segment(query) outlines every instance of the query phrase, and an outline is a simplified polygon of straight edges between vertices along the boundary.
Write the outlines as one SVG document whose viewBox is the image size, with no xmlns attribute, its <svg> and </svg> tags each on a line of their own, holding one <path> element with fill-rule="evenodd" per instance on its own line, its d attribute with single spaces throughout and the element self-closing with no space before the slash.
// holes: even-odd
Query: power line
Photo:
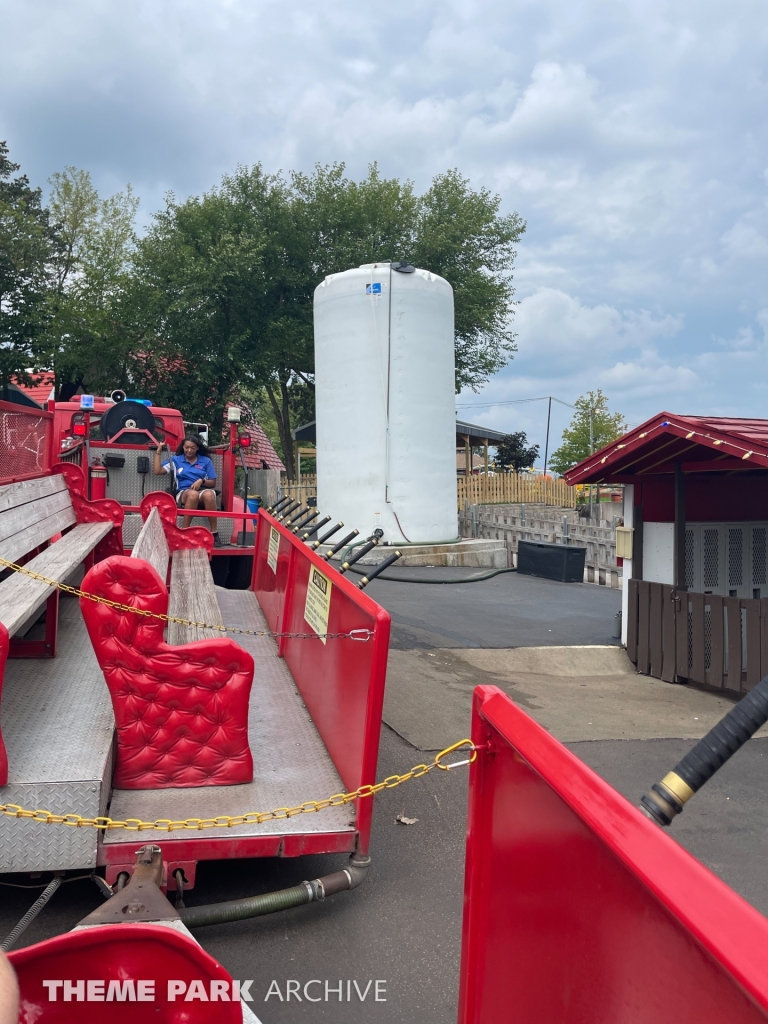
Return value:
<svg viewBox="0 0 768 1024">
<path fill-rule="evenodd" d="M 576 406 L 561 400 L 553 396 L 542 396 L 542 397 L 486 403 L 461 403 L 456 405 L 456 408 L 487 408 L 499 406 L 506 406 L 514 404 L 521 404 L 540 401 L 553 401 L 569 408 L 576 408 Z"/>
</svg>

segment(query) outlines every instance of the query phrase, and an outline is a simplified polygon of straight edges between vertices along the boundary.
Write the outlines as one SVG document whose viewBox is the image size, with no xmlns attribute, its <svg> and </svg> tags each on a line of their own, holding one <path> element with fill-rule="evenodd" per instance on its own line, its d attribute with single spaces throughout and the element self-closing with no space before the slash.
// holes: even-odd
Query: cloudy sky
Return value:
<svg viewBox="0 0 768 1024">
<path fill-rule="evenodd" d="M 501 195 L 505 211 L 517 210 L 529 225 L 516 261 L 518 356 L 481 393 L 459 396 L 461 416 L 502 430 L 523 429 L 542 443 L 547 404 L 518 400 L 550 395 L 569 403 L 589 388 L 601 387 L 633 424 L 660 410 L 763 417 L 768 415 L 768 24 L 763 0 L 582 0 L 423 0 L 375 5 L 275 0 L 0 0 L 0 134 L 36 185 L 69 163 L 89 169 L 103 194 L 133 183 L 147 219 L 169 189 L 181 198 L 204 190 L 239 163 L 262 162 L 267 169 L 310 169 L 315 162 L 345 161 L 350 173 L 360 176 L 374 159 L 386 174 L 412 178 L 423 189 L 434 174 L 452 166 Z M 556 402 L 552 409 L 554 442 L 571 411 Z"/>
</svg>

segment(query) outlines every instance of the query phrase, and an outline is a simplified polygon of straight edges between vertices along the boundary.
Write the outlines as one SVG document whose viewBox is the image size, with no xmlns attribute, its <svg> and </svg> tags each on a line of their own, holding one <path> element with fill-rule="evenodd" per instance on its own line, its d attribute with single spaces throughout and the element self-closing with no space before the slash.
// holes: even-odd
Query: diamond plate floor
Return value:
<svg viewBox="0 0 768 1024">
<path fill-rule="evenodd" d="M 114 819 L 138 818 L 149 820 L 233 815 L 295 805 L 310 799 L 320 799 L 345 790 L 341 780 L 314 725 L 283 659 L 278 658 L 275 642 L 270 637 L 237 637 L 238 642 L 254 656 L 255 670 L 249 713 L 249 739 L 254 760 L 254 780 L 247 785 L 158 790 L 113 790 L 109 814 Z M 282 820 L 237 827 L 236 836 L 354 832 L 354 808 L 347 806 Z M 268 627 L 253 592 L 216 590 L 224 622 L 236 627 L 260 630 Z M 150 830 L 141 832 L 142 842 L 161 842 L 169 834 Z M 205 830 L 205 838 L 233 837 L 233 830 L 225 828 Z M 118 831 L 106 833 L 105 844 L 126 843 L 126 836 Z M 129 841 L 135 846 L 135 835 Z"/>
<path fill-rule="evenodd" d="M 2 729 L 9 760 L 9 785 L 0 788 L 0 801 L 60 813 L 72 812 L 91 817 L 104 812 L 109 790 L 104 781 L 110 777 L 114 722 L 110 698 L 82 620 L 77 599 L 62 597 L 60 603 L 58 653 L 54 659 L 9 659 L 6 665 L 2 696 Z M 0 872 L 84 868 L 96 864 L 97 835 L 95 830 L 43 825 L 25 819 L 0 818 Z"/>
</svg>

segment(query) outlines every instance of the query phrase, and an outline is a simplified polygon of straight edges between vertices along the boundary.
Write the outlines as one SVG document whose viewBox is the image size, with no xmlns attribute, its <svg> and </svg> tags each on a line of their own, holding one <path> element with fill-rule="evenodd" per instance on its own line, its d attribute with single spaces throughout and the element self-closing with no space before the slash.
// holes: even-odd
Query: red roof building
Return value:
<svg viewBox="0 0 768 1024">
<path fill-rule="evenodd" d="M 20 384 L 16 382 L 17 387 L 43 409 L 47 408 L 47 403 L 48 399 L 53 397 L 55 383 L 55 379 L 53 373 L 41 372 L 43 373 L 30 374 L 30 378 L 35 382 L 31 385 Z"/>
<path fill-rule="evenodd" d="M 243 424 L 240 430 L 240 434 L 247 434 L 251 440 L 250 446 L 242 449 L 246 466 L 250 469 L 273 469 L 278 470 L 282 473 L 286 472 L 285 467 L 263 429 L 255 421 L 249 425 Z M 233 402 L 231 406 L 244 410 L 248 416 L 252 416 L 251 411 L 245 402 L 240 401 L 235 407 Z M 231 407 L 227 405 L 227 410 Z"/>
<path fill-rule="evenodd" d="M 617 531 L 617 556 L 623 554 L 622 639 L 639 670 L 670 681 L 691 681 L 742 692 L 768 674 L 768 420 L 680 415 L 662 412 L 570 469 L 565 475 L 567 484 L 614 483 L 625 485 L 624 526 Z"/>
<path fill-rule="evenodd" d="M 286 472 L 285 467 L 264 431 L 257 423 L 244 428 L 240 433 L 247 433 L 251 439 L 251 444 L 249 448 L 243 449 L 246 464 L 248 468 L 263 469 L 273 469 L 278 470 L 282 473 Z"/>
</svg>

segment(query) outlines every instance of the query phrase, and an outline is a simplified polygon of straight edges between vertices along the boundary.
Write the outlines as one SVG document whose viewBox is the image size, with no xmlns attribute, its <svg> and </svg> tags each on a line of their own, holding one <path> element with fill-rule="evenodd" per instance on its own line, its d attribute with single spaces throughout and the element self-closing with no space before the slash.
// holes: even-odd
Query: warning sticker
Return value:
<svg viewBox="0 0 768 1024">
<path fill-rule="evenodd" d="M 273 527 L 271 527 L 269 541 L 267 563 L 272 570 L 276 575 L 280 538 L 280 533 Z"/>
<path fill-rule="evenodd" d="M 315 633 L 322 634 L 328 632 L 329 611 L 332 587 L 331 581 L 321 572 L 312 565 L 308 582 L 304 614 L 304 619 Z M 321 637 L 322 643 L 326 643 L 325 637 Z"/>
<path fill-rule="evenodd" d="M 373 283 L 366 284 L 366 294 L 371 295 L 382 295 L 382 286 L 380 282 L 375 282 Z"/>
</svg>

